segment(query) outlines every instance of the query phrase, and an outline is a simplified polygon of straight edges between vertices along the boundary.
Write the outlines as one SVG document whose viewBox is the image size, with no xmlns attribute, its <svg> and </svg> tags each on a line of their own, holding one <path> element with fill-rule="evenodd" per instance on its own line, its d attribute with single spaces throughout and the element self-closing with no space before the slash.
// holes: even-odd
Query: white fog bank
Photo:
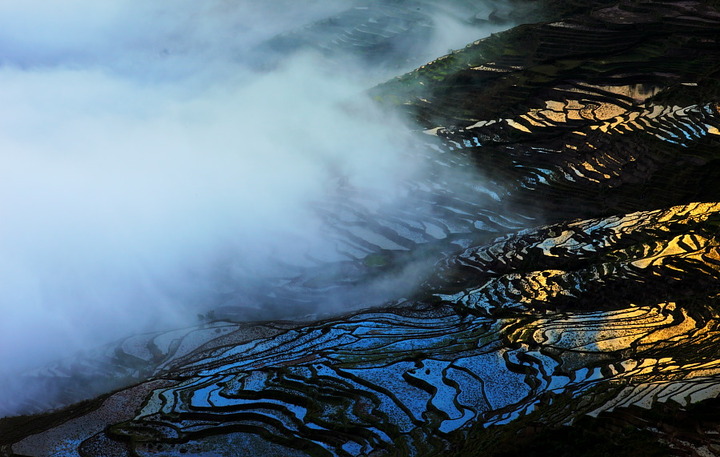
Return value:
<svg viewBox="0 0 720 457">
<path fill-rule="evenodd" d="M 354 1 L 237 0 L 142 2 L 135 0 L 9 0 L 0 3 L 0 308 L 0 376 L 136 332 L 195 323 L 197 311 L 214 291 L 216 274 L 231 261 L 235 267 L 258 276 L 273 274 L 277 257 L 288 265 L 304 265 L 309 251 L 317 258 L 334 259 L 335 247 L 312 208 L 315 203 L 336 197 L 338 185 L 350 186 L 387 205 L 404 205 L 409 199 L 403 183 L 422 174 L 426 164 L 411 160 L 414 140 L 393 113 L 382 112 L 361 94 L 389 73 L 368 67 L 351 56 L 322 56 L 315 50 L 301 51 L 273 64 L 270 70 L 258 71 L 243 58 L 267 39 L 353 7 Z M 490 32 L 455 23 L 450 17 L 438 17 L 439 32 L 427 44 L 427 60 Z"/>
</svg>

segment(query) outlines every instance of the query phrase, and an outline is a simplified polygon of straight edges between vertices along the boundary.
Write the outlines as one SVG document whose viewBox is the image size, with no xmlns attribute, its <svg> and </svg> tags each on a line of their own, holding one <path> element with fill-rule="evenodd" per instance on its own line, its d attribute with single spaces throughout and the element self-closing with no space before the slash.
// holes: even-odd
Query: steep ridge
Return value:
<svg viewBox="0 0 720 457">
<path fill-rule="evenodd" d="M 699 2 L 624 2 L 616 6 L 592 10 L 589 14 L 535 26 L 522 26 L 475 43 L 375 89 L 376 99 L 400 106 L 443 143 L 445 149 L 470 155 L 483 170 L 492 170 L 490 177 L 512 185 L 503 203 L 510 212 L 530 214 L 550 221 L 576 217 L 614 214 L 714 198 L 718 194 L 716 169 L 718 137 L 717 77 L 720 73 L 716 28 L 720 19 L 716 10 Z M 540 211 L 536 203 L 540 194 L 544 202 Z"/>
</svg>

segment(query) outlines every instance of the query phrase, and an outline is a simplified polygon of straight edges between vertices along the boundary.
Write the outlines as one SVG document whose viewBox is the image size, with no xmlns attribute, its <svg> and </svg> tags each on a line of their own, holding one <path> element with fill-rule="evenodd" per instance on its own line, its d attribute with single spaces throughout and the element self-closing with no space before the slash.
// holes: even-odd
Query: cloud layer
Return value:
<svg viewBox="0 0 720 457">
<path fill-rule="evenodd" d="M 175 0 L 171 7 L 165 2 L 62 0 L 0 2 L 0 308 L 0 375 L 45 362 L 91 344 L 99 344 L 133 332 L 189 324 L 218 289 L 218 277 L 259 278 L 278 275 L 278 258 L 285 265 L 307 265 L 308 255 L 329 261 L 342 259 L 312 206 L 337 197 L 339 185 L 361 190 L 367 198 L 383 205 L 404 205 L 411 200 L 403 183 L 422 174 L 426 164 L 408 159 L 414 140 L 390 113 L 380 112 L 360 94 L 387 75 L 387 70 L 371 68 L 350 56 L 322 55 L 310 48 L 273 62 L 272 70 L 258 71 L 252 51 L 272 37 L 353 7 L 353 1 L 273 1 Z M 457 26 L 458 33 L 443 32 L 427 42 L 427 57 L 475 38 L 482 32 Z"/>
</svg>

